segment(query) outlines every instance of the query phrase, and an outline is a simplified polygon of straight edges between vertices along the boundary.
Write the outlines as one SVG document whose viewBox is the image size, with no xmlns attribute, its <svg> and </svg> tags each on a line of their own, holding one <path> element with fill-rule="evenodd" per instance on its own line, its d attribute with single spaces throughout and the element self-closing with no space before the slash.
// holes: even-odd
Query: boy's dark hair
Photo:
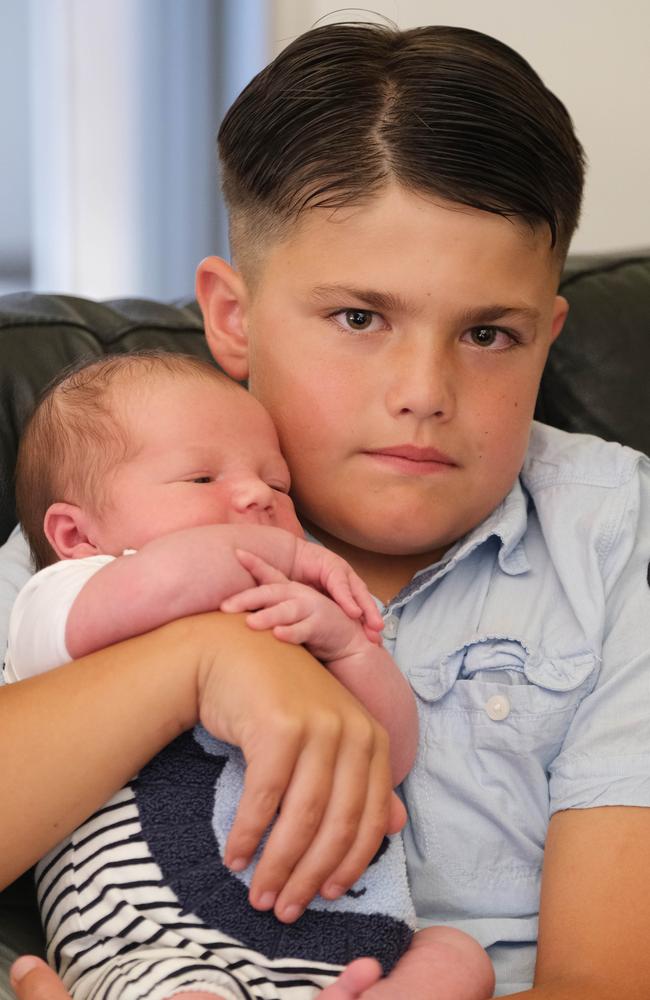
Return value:
<svg viewBox="0 0 650 1000">
<path fill-rule="evenodd" d="M 239 264 L 253 256 L 261 238 L 283 237 L 304 209 L 361 203 L 393 180 L 404 187 L 505 216 L 522 218 L 534 227 L 546 222 L 557 257 L 562 263 L 578 221 L 584 175 L 584 155 L 565 107 L 546 87 L 524 58 L 500 41 L 478 32 L 458 27 L 420 27 L 404 31 L 377 24 L 337 24 L 318 27 L 297 38 L 249 83 L 225 116 L 219 134 L 223 189 L 230 213 L 232 251 Z"/>
<path fill-rule="evenodd" d="M 221 385 L 238 386 L 209 362 L 194 356 L 162 351 L 144 351 L 126 354 L 110 355 L 67 368 L 44 390 L 24 428 L 19 445 L 16 469 L 16 507 L 23 531 L 29 543 L 34 565 L 37 571 L 59 559 L 44 534 L 44 517 L 53 502 L 66 501 L 87 506 L 95 512 L 105 503 L 107 479 L 112 468 L 127 457 L 133 444 L 132 437 L 121 419 L 115 390 L 128 387 L 130 381 L 167 374 L 177 378 L 182 376 L 218 380 Z"/>
</svg>

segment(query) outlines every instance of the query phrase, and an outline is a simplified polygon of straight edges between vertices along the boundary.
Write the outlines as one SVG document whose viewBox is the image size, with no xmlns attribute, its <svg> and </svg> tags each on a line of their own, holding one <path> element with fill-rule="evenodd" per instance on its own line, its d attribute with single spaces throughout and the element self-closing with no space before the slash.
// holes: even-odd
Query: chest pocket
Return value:
<svg viewBox="0 0 650 1000">
<path fill-rule="evenodd" d="M 511 637 L 488 636 L 472 641 L 429 664 L 411 667 L 408 675 L 417 696 L 420 721 L 420 747 L 417 760 L 404 788 L 412 820 L 411 833 L 422 856 L 439 869 L 441 865 L 458 879 L 475 879 L 480 869 L 483 879 L 501 881 L 507 868 L 508 880 L 531 877 L 539 873 L 548 822 L 548 767 L 558 753 L 578 705 L 595 684 L 597 659 L 592 651 L 580 650 L 561 656 L 548 656 Z"/>
<path fill-rule="evenodd" d="M 592 651 L 585 650 L 562 656 L 545 656 L 541 651 L 529 649 L 523 642 L 511 638 L 487 637 L 473 642 L 442 657 L 431 665 L 411 668 L 410 679 L 420 704 L 421 739 L 424 743 L 437 742 L 440 738 L 461 739 L 466 746 L 508 750 L 535 755 L 545 769 L 558 753 L 571 720 L 581 700 L 592 688 L 596 679 L 596 657 Z"/>
</svg>

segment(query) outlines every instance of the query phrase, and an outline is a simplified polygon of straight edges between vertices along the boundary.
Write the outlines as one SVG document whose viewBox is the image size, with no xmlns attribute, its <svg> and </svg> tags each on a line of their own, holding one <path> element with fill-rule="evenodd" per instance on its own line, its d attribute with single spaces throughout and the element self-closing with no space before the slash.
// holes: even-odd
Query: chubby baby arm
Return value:
<svg viewBox="0 0 650 1000">
<path fill-rule="evenodd" d="M 296 538 L 286 531 L 268 526 L 239 524 L 194 527 L 169 534 L 148 542 L 138 552 L 118 557 L 96 572 L 81 589 L 69 612 L 65 634 L 66 648 L 73 659 L 131 637 L 142 634 L 176 619 L 217 609 L 224 598 L 250 585 L 254 581 L 235 555 L 237 547 L 244 544 L 279 568 L 289 572 L 295 561 Z"/>
<path fill-rule="evenodd" d="M 271 629 L 276 638 L 288 643 L 304 645 L 363 705 L 388 732 L 391 751 L 391 767 L 394 785 L 399 784 L 407 775 L 413 764 L 417 750 L 418 732 L 417 711 L 414 696 L 409 684 L 387 651 L 370 638 L 359 620 L 353 620 L 330 598 L 306 585 L 286 579 L 281 573 L 249 552 L 239 552 L 239 558 L 258 582 L 257 586 L 223 601 L 221 609 L 230 612 L 248 611 L 247 623 L 254 629 Z"/>
<path fill-rule="evenodd" d="M 256 582 L 235 555 L 243 545 L 289 578 L 300 572 L 300 579 L 328 590 L 350 615 L 364 618 L 369 629 L 377 627 L 377 611 L 363 584 L 344 560 L 281 529 L 269 526 L 242 523 L 196 527 L 172 533 L 150 541 L 134 554 L 118 557 L 96 572 L 81 589 L 69 612 L 65 634 L 66 647 L 71 657 L 76 658 L 130 637 L 142 634 L 176 619 L 217 609 L 225 598 Z"/>
</svg>

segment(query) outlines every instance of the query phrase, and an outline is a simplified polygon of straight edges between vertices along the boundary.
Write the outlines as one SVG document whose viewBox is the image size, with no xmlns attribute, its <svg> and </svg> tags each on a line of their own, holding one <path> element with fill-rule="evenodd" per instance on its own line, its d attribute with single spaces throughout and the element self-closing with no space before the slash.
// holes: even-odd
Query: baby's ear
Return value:
<svg viewBox="0 0 650 1000">
<path fill-rule="evenodd" d="M 196 294 L 203 316 L 206 339 L 212 355 L 225 372 L 237 381 L 245 381 L 248 376 L 248 340 L 246 326 L 246 315 L 248 296 L 244 281 L 240 273 L 219 257 L 211 256 L 203 260 L 199 265 L 196 276 Z"/>
<path fill-rule="evenodd" d="M 88 518 L 78 506 L 64 502 L 56 502 L 49 507 L 44 518 L 44 532 L 50 544 L 60 559 L 76 559 L 95 554 L 99 551 L 96 545 L 90 541 L 88 534 Z"/>
</svg>

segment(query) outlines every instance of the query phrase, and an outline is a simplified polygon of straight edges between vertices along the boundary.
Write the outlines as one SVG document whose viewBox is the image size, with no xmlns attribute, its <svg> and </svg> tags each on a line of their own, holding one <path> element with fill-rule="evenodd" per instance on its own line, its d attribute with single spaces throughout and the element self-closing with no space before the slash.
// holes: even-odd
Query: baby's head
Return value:
<svg viewBox="0 0 650 1000">
<path fill-rule="evenodd" d="M 109 356 L 62 375 L 45 393 L 28 422 L 21 440 L 16 471 L 16 492 L 19 517 L 39 569 L 61 558 L 75 558 L 100 553 L 116 555 L 173 531 L 209 524 L 244 522 L 269 524 L 302 534 L 288 492 L 291 480 L 271 420 L 263 407 L 242 388 L 203 359 L 166 352 Z"/>
</svg>

